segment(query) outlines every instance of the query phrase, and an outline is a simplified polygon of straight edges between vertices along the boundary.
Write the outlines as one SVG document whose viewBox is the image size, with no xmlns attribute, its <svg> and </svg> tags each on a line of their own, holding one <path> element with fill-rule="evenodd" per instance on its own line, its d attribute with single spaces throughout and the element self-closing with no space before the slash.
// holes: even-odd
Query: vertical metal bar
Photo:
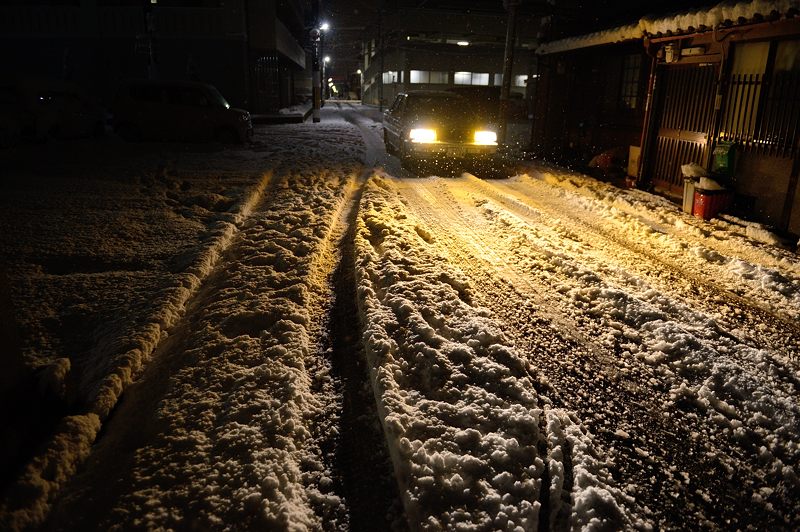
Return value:
<svg viewBox="0 0 800 532">
<path fill-rule="evenodd" d="M 774 150 L 774 155 L 778 156 L 782 153 L 785 142 L 783 134 L 786 116 L 785 107 L 787 92 L 787 87 L 786 76 L 775 77 L 781 81 L 778 85 L 777 101 L 778 105 L 777 106 L 780 110 L 776 117 L 776 122 L 774 126 L 775 143 Z"/>
<path fill-rule="evenodd" d="M 739 142 L 742 124 L 742 97 L 744 94 L 744 89 L 742 85 L 744 74 L 736 74 L 736 100 L 733 106 L 736 114 L 733 128 L 734 134 L 734 142 Z"/>
<path fill-rule="evenodd" d="M 749 147 L 751 139 L 750 133 L 752 121 L 752 109 L 753 111 L 752 99 L 754 94 L 753 87 L 754 84 L 753 79 L 754 74 L 748 74 L 746 77 L 746 88 L 745 103 L 743 109 L 743 127 L 741 144 L 745 147 Z"/>
<path fill-rule="evenodd" d="M 777 87 L 776 83 L 777 81 L 773 76 L 770 81 L 768 88 L 768 92 L 767 96 L 768 100 L 767 105 L 768 111 L 766 114 L 763 127 L 764 131 L 763 135 L 764 143 L 762 153 L 768 155 L 771 151 L 772 145 L 775 141 L 774 134 L 774 122 L 780 107 L 779 102 L 776 96 Z"/>
<path fill-rule="evenodd" d="M 678 129 L 677 125 L 675 122 L 675 115 L 674 110 L 676 103 L 677 92 L 676 89 L 676 83 L 679 75 L 679 71 L 673 68 L 670 73 L 666 95 L 665 108 L 667 119 L 667 127 L 671 129 Z"/>
<path fill-rule="evenodd" d="M 761 81 L 759 95 L 756 112 L 754 138 L 756 140 L 757 152 L 762 155 L 768 145 L 768 139 L 766 138 L 768 131 L 764 126 L 768 123 L 767 116 L 764 114 L 771 112 L 768 104 L 770 96 L 771 86 L 778 41 L 774 41 L 770 42 L 767 59 L 764 72 L 761 76 Z"/>
<path fill-rule="evenodd" d="M 720 129 L 718 134 L 719 140 L 728 140 L 730 136 L 729 127 L 730 129 L 730 105 L 731 93 L 730 84 L 729 82 L 726 92 L 723 96 L 724 106 L 723 104 L 720 120 Z"/>
<path fill-rule="evenodd" d="M 676 110 L 676 118 L 679 125 L 679 129 L 684 130 L 690 130 L 688 120 L 688 112 L 691 107 L 692 101 L 689 92 L 689 87 L 692 81 L 691 70 L 687 69 L 681 69 L 681 76 L 679 89 L 680 93 L 679 107 Z"/>
<path fill-rule="evenodd" d="M 695 69 L 695 72 L 691 72 L 689 76 L 685 87 L 687 103 L 687 111 L 685 114 L 685 129 L 695 132 L 699 131 L 697 120 L 697 111 L 699 108 L 699 102 L 697 98 L 697 91 L 702 87 L 702 67 Z"/>
<path fill-rule="evenodd" d="M 759 154 L 763 148 L 764 142 L 764 115 L 767 110 L 766 102 L 769 85 L 767 82 L 767 75 L 763 74 L 759 76 L 757 103 L 755 114 L 753 137 L 754 142 L 753 151 Z"/>
<path fill-rule="evenodd" d="M 705 77 L 705 82 L 702 89 L 701 112 L 701 131 L 706 134 L 706 149 L 710 149 L 710 147 L 714 142 L 716 133 L 713 129 L 713 105 L 716 91 L 714 71 L 709 67 Z"/>
</svg>

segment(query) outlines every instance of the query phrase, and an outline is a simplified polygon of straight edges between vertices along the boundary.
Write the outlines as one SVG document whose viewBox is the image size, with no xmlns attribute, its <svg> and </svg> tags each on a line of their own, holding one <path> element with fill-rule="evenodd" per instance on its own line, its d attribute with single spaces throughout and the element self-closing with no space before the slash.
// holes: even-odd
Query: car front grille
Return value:
<svg viewBox="0 0 800 532">
<path fill-rule="evenodd" d="M 463 127 L 451 127 L 449 128 L 442 128 L 440 132 L 437 132 L 438 140 L 446 142 L 469 142 L 472 140 L 471 135 L 471 130 Z"/>
</svg>

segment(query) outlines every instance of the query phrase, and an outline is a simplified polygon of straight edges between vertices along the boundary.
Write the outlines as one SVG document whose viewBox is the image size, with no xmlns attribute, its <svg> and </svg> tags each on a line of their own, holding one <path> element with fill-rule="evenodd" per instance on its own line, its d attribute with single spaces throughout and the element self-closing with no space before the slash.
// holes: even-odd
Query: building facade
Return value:
<svg viewBox="0 0 800 532">
<path fill-rule="evenodd" d="M 303 0 L 66 0 L 6 2 L 0 9 L 0 63 L 5 71 L 18 77 L 75 81 L 104 103 L 109 103 L 118 86 L 126 79 L 139 78 L 196 80 L 215 84 L 232 104 L 256 112 L 270 112 L 291 104 L 304 85 L 311 85 L 307 77 L 304 22 L 310 6 Z"/>
<path fill-rule="evenodd" d="M 626 172 L 641 185 L 677 198 L 683 191 L 682 165 L 696 162 L 734 193 L 733 212 L 795 235 L 800 234 L 800 194 L 797 177 L 800 170 L 800 21 L 797 1 L 776 5 L 737 2 L 725 3 L 674 15 L 642 18 L 634 24 L 547 43 L 539 47 L 539 77 L 533 143 L 541 155 L 583 164 L 602 150 L 617 149 L 630 155 Z"/>
</svg>

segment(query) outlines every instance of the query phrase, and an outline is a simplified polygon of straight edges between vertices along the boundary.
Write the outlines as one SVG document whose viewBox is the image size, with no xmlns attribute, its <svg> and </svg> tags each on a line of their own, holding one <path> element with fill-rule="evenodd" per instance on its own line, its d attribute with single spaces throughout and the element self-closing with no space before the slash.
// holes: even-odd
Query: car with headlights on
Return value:
<svg viewBox="0 0 800 532">
<path fill-rule="evenodd" d="M 468 163 L 490 161 L 497 153 L 498 147 L 496 129 L 489 118 L 478 113 L 466 98 L 452 92 L 440 91 L 411 91 L 398 94 L 391 106 L 384 114 L 384 142 L 388 152 L 398 155 L 404 168 L 412 168 L 415 163 L 425 161 Z"/>
</svg>

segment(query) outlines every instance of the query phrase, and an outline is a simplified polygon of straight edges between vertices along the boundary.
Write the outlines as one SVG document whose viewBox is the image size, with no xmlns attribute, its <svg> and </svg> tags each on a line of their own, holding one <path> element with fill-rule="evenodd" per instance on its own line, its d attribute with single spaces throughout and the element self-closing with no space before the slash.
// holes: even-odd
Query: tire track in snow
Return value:
<svg viewBox="0 0 800 532">
<path fill-rule="evenodd" d="M 12 528 L 23 528 L 37 525 L 46 519 L 52 501 L 91 453 L 93 444 L 125 390 L 139 377 L 166 335 L 166 331 L 177 324 L 185 310 L 202 286 L 235 236 L 261 199 L 273 176 L 270 171 L 262 176 L 241 203 L 232 223 L 226 223 L 219 230 L 218 236 L 202 251 L 184 275 L 185 285 L 170 296 L 168 305 L 155 314 L 157 321 L 150 324 L 135 347 L 115 358 L 104 378 L 99 382 L 95 395 L 89 402 L 84 413 L 65 417 L 42 448 L 27 465 L 16 483 L 8 487 L 0 512 L 1 522 Z"/>
<path fill-rule="evenodd" d="M 347 526 L 347 507 L 332 478 L 333 474 L 310 425 L 326 416 L 326 405 L 339 402 L 334 390 L 314 390 L 317 338 L 329 307 L 320 297 L 327 292 L 328 258 L 319 254 L 334 247 L 334 221 L 342 215 L 353 178 L 325 170 L 320 175 L 309 169 L 277 181 L 231 246 L 158 358 L 162 361 L 130 395 L 127 408 L 118 415 L 116 427 L 99 443 L 95 461 L 62 502 L 60 513 L 51 521 L 56 529 L 86 518 L 99 527 L 122 523 L 149 528 L 168 527 L 218 528 L 231 523 L 247 528 L 341 529 Z M 106 479 L 109 468 L 119 474 Z"/>
<path fill-rule="evenodd" d="M 475 195 L 480 200 L 473 200 L 481 203 L 483 208 L 487 209 L 487 213 L 491 214 L 490 218 L 494 220 L 496 224 L 495 230 L 499 234 L 507 233 L 510 235 L 524 235 L 528 230 L 533 235 L 522 240 L 514 240 L 519 237 L 511 236 L 507 238 L 506 248 L 523 251 L 517 255 L 517 263 L 522 267 L 533 268 L 535 270 L 541 267 L 536 261 L 532 262 L 528 259 L 525 250 L 526 246 L 533 248 L 544 245 L 543 250 L 546 254 L 541 257 L 560 257 L 556 263 L 557 267 L 554 272 L 571 272 L 570 268 L 578 267 L 584 269 L 595 272 L 602 277 L 616 279 L 626 292 L 633 294 L 642 293 L 647 287 L 640 287 L 637 282 L 630 283 L 627 271 L 622 277 L 619 277 L 619 272 L 614 269 L 613 265 L 618 258 L 613 255 L 614 251 L 624 254 L 626 250 L 617 246 L 611 246 L 611 250 L 607 249 L 608 244 L 604 245 L 604 240 L 596 235 L 592 236 L 586 236 L 586 231 L 582 231 L 580 227 L 573 227 L 573 229 L 569 229 L 573 212 L 569 212 L 569 216 L 565 215 L 565 211 L 546 210 L 542 211 L 523 206 L 503 204 L 502 208 L 493 207 L 486 203 L 486 198 L 491 198 L 498 194 L 493 194 L 495 187 L 504 189 L 513 194 L 515 189 L 510 184 L 498 183 L 489 184 L 473 179 L 469 179 L 466 183 L 466 188 L 472 188 Z M 735 437 L 731 438 L 729 433 L 725 429 L 725 423 L 719 429 L 712 429 L 712 434 L 707 434 L 709 427 L 715 427 L 719 422 L 713 422 L 705 426 L 698 425 L 696 421 L 687 425 L 696 427 L 690 431 L 696 435 L 705 434 L 701 439 L 705 438 L 716 439 L 721 443 L 726 442 L 727 448 L 725 452 L 719 453 L 719 444 L 711 442 L 707 439 L 703 445 L 708 446 L 718 454 L 720 459 L 720 466 L 729 470 L 722 474 L 726 477 L 731 477 L 730 469 L 736 470 L 744 463 L 750 461 L 742 455 L 741 450 L 737 449 L 742 443 L 744 448 L 750 456 L 756 456 L 760 453 L 748 442 L 746 437 L 743 443 L 740 437 Z M 739 497 L 749 498 L 748 491 L 752 489 L 757 492 L 761 486 L 769 486 L 773 484 L 772 480 L 765 481 L 759 471 L 761 468 L 753 464 L 744 471 L 737 472 L 735 476 L 739 478 L 731 480 L 728 485 L 728 496 L 734 493 Z M 761 519 L 771 520 L 776 519 L 779 524 L 784 518 L 790 514 L 785 506 L 787 500 L 791 500 L 791 488 L 782 495 L 778 495 L 779 491 L 770 489 L 768 493 L 777 495 L 770 500 L 778 507 L 784 507 L 777 514 L 773 513 L 772 508 L 769 504 L 761 505 L 761 511 L 753 513 L 751 518 L 756 520 Z M 593 266 L 587 268 L 586 264 L 592 264 L 596 259 L 590 258 L 588 248 L 599 249 L 608 254 L 606 258 L 608 263 L 613 266 L 607 269 L 602 262 Z M 791 454 L 791 444 L 792 438 L 791 434 L 782 436 L 779 438 L 789 438 L 782 443 L 778 443 L 777 451 L 770 445 L 774 452 L 785 461 L 787 454 Z M 674 305 L 680 307 L 680 303 L 673 303 L 656 312 L 666 311 L 667 315 L 673 314 L 679 326 L 690 329 L 685 330 L 684 334 L 692 335 L 694 331 L 703 332 L 694 327 L 694 324 L 686 325 L 682 325 L 681 314 L 669 312 L 669 308 Z M 731 348 L 735 348 L 738 343 L 734 336 L 726 335 L 723 330 L 718 338 L 722 340 L 722 350 L 727 344 L 731 343 Z M 755 371 L 754 375 L 760 375 L 760 365 L 758 368 L 745 357 L 739 359 L 740 367 L 750 368 L 750 371 Z M 723 388 L 713 380 L 706 383 L 712 392 L 712 402 L 714 395 L 714 390 L 721 394 L 725 393 Z M 505 207 L 509 209 L 513 212 L 516 212 L 530 223 L 530 229 L 526 229 L 522 222 L 517 221 L 515 217 L 508 212 L 504 211 Z M 765 407 L 754 404 L 749 403 L 745 400 L 742 406 L 745 411 L 750 411 L 752 407 L 756 413 Z M 563 228 L 556 231 L 552 231 L 542 225 L 542 220 L 549 220 L 548 226 L 558 227 L 563 223 L 568 228 L 565 232 Z M 712 403 L 712 414 L 715 409 L 728 416 L 728 407 L 724 403 L 718 406 L 714 403 Z M 590 279 L 596 274 L 583 273 L 575 279 L 586 278 L 590 280 L 590 287 L 598 281 Z M 686 423 L 687 419 L 694 415 L 691 410 L 687 413 L 674 412 Z M 735 512 L 739 504 L 735 503 L 731 505 L 724 505 L 723 512 Z M 564 242 L 568 242 L 571 239 L 575 239 L 575 245 L 571 242 L 567 245 L 568 253 L 566 250 L 563 255 L 560 248 Z M 674 403 L 673 390 L 669 390 L 670 394 L 665 404 L 670 404 Z M 655 375 L 656 379 L 651 378 L 650 381 L 655 384 L 664 380 L 662 376 Z M 564 282 L 557 274 L 551 282 L 555 282 L 557 286 Z M 793 386 L 791 378 L 787 381 L 784 377 L 783 382 L 783 389 L 787 386 Z M 707 506 L 705 499 L 699 500 L 695 496 L 695 503 L 702 506 Z M 760 427 L 762 423 L 758 422 L 753 427 L 760 435 L 763 431 Z M 636 305 L 633 299 L 628 312 L 635 312 Z M 702 515 L 713 515 L 714 511 L 720 511 L 714 508 L 706 512 Z M 604 325 L 598 322 L 597 327 L 598 332 L 602 333 Z M 668 294 L 675 291 L 665 287 L 664 293 Z M 713 458 L 707 466 L 716 467 Z M 748 348 L 743 351 L 740 348 L 739 352 L 747 356 Z M 755 440 L 759 441 L 760 436 L 755 433 L 751 433 L 751 436 L 756 436 Z M 580 257 L 589 260 L 584 264 L 580 263 Z M 738 424 L 734 418 L 731 428 L 735 428 Z M 658 405 L 663 402 L 656 399 L 652 404 Z M 777 377 L 780 381 L 781 378 L 781 371 L 777 371 Z M 589 308 L 587 316 L 592 316 L 593 311 Z M 781 445 L 786 445 L 790 445 L 781 452 Z M 668 444 L 666 440 L 658 445 L 663 446 Z M 733 397 L 734 405 L 738 404 L 737 398 Z M 632 455 L 632 460 L 639 460 L 639 457 Z M 683 313 L 694 313 L 684 308 Z M 771 407 L 766 407 L 768 409 L 765 415 L 770 416 L 769 412 Z M 548 248 L 546 242 L 552 242 L 551 248 Z M 652 311 L 647 311 L 653 315 L 649 319 L 651 319 L 656 316 Z M 780 467 L 781 462 L 778 459 L 775 463 Z M 642 329 L 643 335 L 651 334 Z M 791 419 L 791 412 L 784 413 Z M 709 344 L 709 348 L 715 349 L 717 347 Z M 657 366 L 654 369 L 658 372 L 661 368 Z M 768 436 L 770 440 L 775 436 L 771 434 Z M 702 316 L 698 320 L 703 324 Z M 781 434 L 783 431 L 779 429 L 777 434 Z M 530 198 L 523 201 L 532 202 Z M 789 420 L 788 425 L 795 424 Z M 544 269 L 551 271 L 550 266 Z M 724 355 L 720 358 L 724 359 L 728 355 Z M 459 193 L 464 193 L 459 187 Z M 700 342 L 705 342 L 701 336 Z M 657 414 L 652 418 L 657 420 Z M 758 461 L 764 461 L 762 456 Z M 545 258 L 545 265 L 549 259 Z M 776 405 L 780 409 L 780 402 Z M 702 447 L 696 451 L 703 451 Z M 791 479 L 791 470 L 788 475 Z M 789 459 L 788 464 L 794 460 Z M 754 498 L 754 503 L 759 501 Z M 618 289 L 612 288 L 612 292 Z M 715 360 L 712 364 L 718 364 Z M 688 467 L 693 464 L 687 463 Z M 556 220 L 555 224 L 551 220 Z M 791 396 L 793 392 L 788 392 Z M 643 449 L 647 447 L 639 446 Z M 629 261 L 619 261 L 622 262 L 631 262 Z M 617 347 L 615 350 L 620 351 Z M 786 395 L 785 389 L 783 394 Z M 771 423 L 768 421 L 767 426 Z M 564 240 L 565 236 L 568 240 Z M 669 378 L 666 382 L 670 382 Z M 718 491 L 726 491 L 722 489 Z"/>
<path fill-rule="evenodd" d="M 322 416 L 315 420 L 312 431 L 333 474 L 333 480 L 347 507 L 347 524 L 337 528 L 355 531 L 401 529 L 397 487 L 369 381 L 361 337 L 356 295 L 354 243 L 356 220 L 365 182 L 372 170 L 366 169 L 351 186 L 342 209 L 337 213 L 335 224 L 320 255 L 325 264 L 317 267 L 318 274 L 326 276 L 327 291 L 318 295 L 318 304 L 333 301 L 320 326 L 318 360 L 314 363 L 315 387 L 332 399 Z"/>
<path fill-rule="evenodd" d="M 710 470 L 737 463 L 739 456 L 734 448 L 733 457 L 718 463 L 715 457 L 707 458 L 703 443 L 690 441 L 675 435 L 668 419 L 664 419 L 659 405 L 669 402 L 669 397 L 657 383 L 661 381 L 651 367 L 628 363 L 620 372 L 616 368 L 618 361 L 614 353 L 602 349 L 589 356 L 563 357 L 554 352 L 553 360 L 561 360 L 562 375 L 551 375 L 555 384 L 585 413 L 584 417 L 611 447 L 615 445 L 623 451 L 618 457 L 624 467 L 628 461 L 634 469 L 628 469 L 627 478 L 640 478 L 637 484 L 648 487 L 648 470 L 661 478 L 651 499 L 664 501 L 666 508 L 662 515 L 675 515 L 670 519 L 701 519 L 719 512 L 735 511 L 736 506 L 719 509 L 704 499 L 709 494 L 695 493 L 679 482 L 668 467 L 652 467 L 670 455 L 681 458 L 686 469 L 692 473 Z M 488 223 L 480 214 L 468 215 L 478 209 L 458 180 L 438 183 L 427 180 L 408 187 L 407 197 L 422 193 L 424 199 L 410 202 L 417 209 L 429 209 L 428 221 L 435 224 L 440 220 L 438 229 L 433 231 L 450 251 L 468 241 L 466 255 L 458 264 L 469 264 L 469 255 L 481 259 L 487 270 L 508 277 L 508 266 L 517 262 L 514 253 L 497 258 L 500 249 L 513 250 L 516 245 L 495 238 L 505 229 L 490 226 L 477 232 Z M 605 405 L 619 417 L 641 427 L 635 431 L 630 429 L 619 431 L 622 437 L 617 437 L 614 431 L 603 427 L 608 421 L 601 415 L 599 421 L 591 418 L 598 413 L 596 399 L 605 395 L 609 386 L 617 390 L 617 399 Z M 650 451 L 643 460 L 638 451 L 648 448 L 652 429 L 658 437 L 658 446 L 673 450 L 662 458 Z M 687 431 L 702 433 L 702 424 L 680 413 L 672 413 L 684 422 Z M 700 517 L 669 510 L 679 507 L 685 497 L 689 497 Z M 523 334 L 516 337 L 522 345 L 528 345 L 532 354 L 541 351 L 537 341 L 527 342 Z M 528 320 L 522 316 L 508 316 L 509 323 L 515 323 L 524 332 Z M 731 490 L 741 488 L 723 482 L 720 491 Z M 675 486 L 677 495 L 669 496 L 665 493 Z M 574 372 L 580 375 L 576 394 Z M 499 312 L 508 307 L 508 303 L 500 302 Z M 495 252 L 487 253 L 485 247 L 495 247 Z M 525 308 L 522 304 L 512 305 L 513 309 Z M 647 433 L 640 432 L 644 426 L 648 426 Z M 644 460 L 645 468 L 636 465 Z M 455 199 L 449 189 L 460 196 Z M 730 517 L 719 516 L 720 522 Z M 697 467 L 698 458 L 703 467 Z"/>
<path fill-rule="evenodd" d="M 542 513 L 538 516 L 540 529 L 562 529 L 568 526 L 580 527 L 588 524 L 589 515 L 601 516 L 621 526 L 647 527 L 639 518 L 647 513 L 637 507 L 634 500 L 616 488 L 608 469 L 611 464 L 600 458 L 589 433 L 574 420 L 567 422 L 572 429 L 567 435 L 555 436 L 552 432 L 554 419 L 571 419 L 561 406 L 570 406 L 559 398 L 560 393 L 547 382 L 548 366 L 556 356 L 591 357 L 590 342 L 579 335 L 583 343 L 562 335 L 551 320 L 543 316 L 536 303 L 541 292 L 536 290 L 505 261 L 492 238 L 478 232 L 477 225 L 464 220 L 462 208 L 436 179 L 398 181 L 402 199 L 414 215 L 419 217 L 425 227 L 418 228 L 421 237 L 449 259 L 449 264 L 469 276 L 473 304 L 486 305 L 501 319 L 496 322 L 515 340 L 517 351 L 535 364 L 531 383 L 539 393 L 539 403 L 543 411 L 540 421 L 547 430 L 541 433 L 546 442 L 539 454 L 548 470 L 540 479 L 550 484 L 541 486 L 539 497 Z M 578 464 L 581 482 L 573 484 L 573 465 Z M 579 448 L 584 455 L 572 457 L 571 449 Z M 518 290 L 528 285 L 530 292 Z M 554 407 L 545 396 L 549 396 L 554 402 Z"/>
</svg>

